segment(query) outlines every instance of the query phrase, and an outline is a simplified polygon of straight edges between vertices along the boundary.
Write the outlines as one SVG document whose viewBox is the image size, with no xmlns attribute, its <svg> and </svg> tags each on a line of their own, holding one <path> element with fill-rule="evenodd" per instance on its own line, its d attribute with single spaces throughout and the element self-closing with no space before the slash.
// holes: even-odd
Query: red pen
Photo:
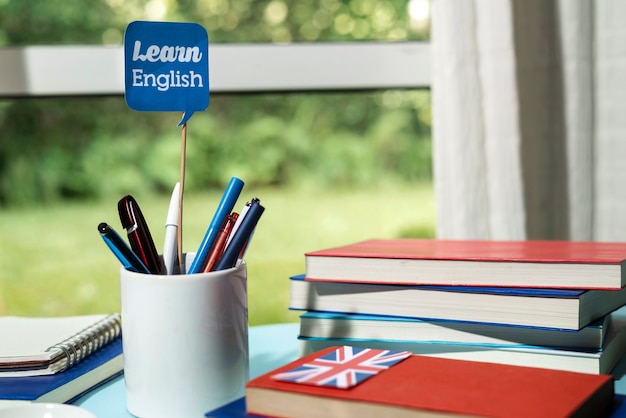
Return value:
<svg viewBox="0 0 626 418">
<path fill-rule="evenodd" d="M 147 224 L 138 204 L 132 196 L 127 195 L 118 202 L 118 210 L 121 222 L 123 227 L 127 233 L 130 245 L 133 250 L 152 274 L 159 274 L 161 271 L 161 262 L 150 232 Z"/>
<path fill-rule="evenodd" d="M 239 216 L 235 211 L 226 217 L 226 218 L 222 224 L 215 241 L 208 254 L 206 264 L 203 270 L 206 273 L 212 271 L 217 264 L 223 253 L 229 236 Z"/>
</svg>

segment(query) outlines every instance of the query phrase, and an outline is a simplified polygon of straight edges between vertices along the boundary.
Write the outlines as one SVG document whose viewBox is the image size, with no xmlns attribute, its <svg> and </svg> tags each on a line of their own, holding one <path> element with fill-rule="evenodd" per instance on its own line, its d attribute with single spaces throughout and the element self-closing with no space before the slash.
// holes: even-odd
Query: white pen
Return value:
<svg viewBox="0 0 626 418">
<path fill-rule="evenodd" d="M 177 274 L 178 262 L 177 234 L 178 224 L 178 203 L 180 183 L 177 182 L 172 193 L 166 220 L 165 225 L 166 230 L 163 251 L 163 259 L 167 275 Z"/>
</svg>

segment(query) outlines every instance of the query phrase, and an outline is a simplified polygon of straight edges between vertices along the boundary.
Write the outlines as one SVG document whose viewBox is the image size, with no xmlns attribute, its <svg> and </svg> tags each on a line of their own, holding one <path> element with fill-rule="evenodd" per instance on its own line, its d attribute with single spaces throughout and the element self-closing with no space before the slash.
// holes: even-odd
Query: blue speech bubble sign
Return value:
<svg viewBox="0 0 626 418">
<path fill-rule="evenodd" d="M 194 112 L 205 110 L 209 104 L 209 71 L 208 36 L 206 30 L 200 25 L 192 23 L 135 21 L 128 25 L 124 37 L 125 71 L 125 97 L 127 105 L 132 109 L 140 111 L 184 111 L 179 127 L 190 119 Z"/>
</svg>

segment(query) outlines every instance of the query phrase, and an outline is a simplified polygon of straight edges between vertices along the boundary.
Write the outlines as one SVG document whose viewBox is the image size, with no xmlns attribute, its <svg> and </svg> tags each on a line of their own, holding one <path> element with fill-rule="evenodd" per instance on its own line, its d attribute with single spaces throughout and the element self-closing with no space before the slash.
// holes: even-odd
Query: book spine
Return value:
<svg viewBox="0 0 626 418">
<path fill-rule="evenodd" d="M 71 367 L 93 353 L 121 336 L 121 318 L 119 314 L 112 314 L 97 322 L 74 335 L 48 348 L 46 351 L 53 353 L 53 361 L 50 368 L 53 373 L 61 372 Z"/>
</svg>

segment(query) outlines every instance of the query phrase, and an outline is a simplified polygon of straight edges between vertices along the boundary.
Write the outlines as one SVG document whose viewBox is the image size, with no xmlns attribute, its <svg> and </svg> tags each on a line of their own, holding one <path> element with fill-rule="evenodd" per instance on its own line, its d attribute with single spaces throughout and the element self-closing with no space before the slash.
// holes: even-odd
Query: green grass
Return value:
<svg viewBox="0 0 626 418">
<path fill-rule="evenodd" d="M 289 311 L 289 276 L 305 272 L 304 252 L 371 238 L 393 238 L 403 236 L 431 236 L 434 232 L 434 199 L 431 184 L 416 184 L 409 186 L 394 186 L 368 190 L 348 190 L 282 189 L 244 190 L 237 208 L 252 196 L 258 196 L 266 210 L 258 226 L 246 257 L 248 265 L 249 319 L 251 325 L 296 321 L 299 313 Z M 7 315 L 54 316 L 120 311 L 119 278 L 119 263 L 104 244 L 95 228 L 99 222 L 106 221 L 123 233 L 117 214 L 117 201 L 95 204 L 66 204 L 38 209 L 5 210 L 0 213 L 0 266 L 2 280 L 0 312 Z M 183 242 L 185 251 L 196 251 L 221 196 L 219 192 L 207 194 L 186 196 L 184 201 Z M 162 246 L 164 232 L 163 224 L 170 197 L 136 197 L 143 210 L 158 249 Z"/>
</svg>

